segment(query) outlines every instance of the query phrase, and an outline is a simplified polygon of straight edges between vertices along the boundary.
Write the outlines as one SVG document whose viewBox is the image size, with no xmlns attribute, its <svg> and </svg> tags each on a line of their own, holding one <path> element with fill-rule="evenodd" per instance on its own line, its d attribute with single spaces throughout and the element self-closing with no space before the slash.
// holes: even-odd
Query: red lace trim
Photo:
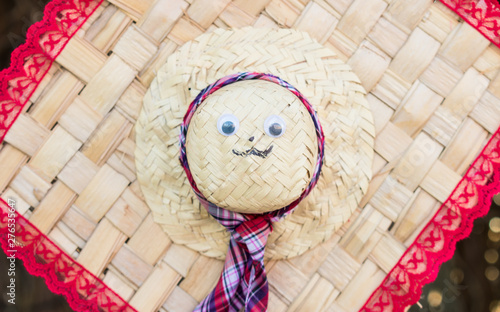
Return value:
<svg viewBox="0 0 500 312">
<path fill-rule="evenodd" d="M 448 198 L 406 251 L 381 284 L 373 293 L 360 311 L 365 312 L 375 312 L 404 311 L 406 307 L 417 302 L 420 298 L 423 286 L 435 280 L 441 264 L 448 260 L 453 256 L 457 242 L 469 236 L 474 220 L 485 215 L 488 211 L 492 201 L 492 197 L 500 192 L 500 128 L 499 128 Z"/>
<path fill-rule="evenodd" d="M 417 302 L 420 298 L 423 286 L 435 280 L 441 265 L 453 256 L 457 242 L 469 236 L 474 220 L 485 215 L 491 205 L 492 197 L 500 192 L 500 128 L 499 128 L 447 200 L 442 206 L 389 273 L 381 284 L 372 294 L 360 311 L 367 312 L 404 311 L 406 307 Z M 497 46 L 500 47 L 500 5 L 493 0 L 439 0 L 455 12 Z"/>
<path fill-rule="evenodd" d="M 14 254 L 16 258 L 22 259 L 27 270 L 31 274 L 43 277 L 49 289 L 53 292 L 64 296 L 73 310 L 78 311 L 137 311 L 95 276 L 75 261 L 22 216 L 15 213 L 9 219 L 9 205 L 0 199 L 0 243 L 5 253 L 9 256 Z M 104 0 L 54 0 L 45 7 L 43 20 L 34 24 L 28 29 L 26 42 L 17 48 L 12 54 L 10 67 L 0 72 L 0 142 L 4 140 L 5 135 L 19 115 L 22 109 L 67 43 Z M 15 231 L 9 232 L 10 226 L 15 219 Z"/>
<path fill-rule="evenodd" d="M 28 29 L 26 42 L 14 50 L 11 56 L 11 63 L 10 67 L 0 72 L 0 142 L 1 142 L 26 103 L 50 68 L 52 64 L 70 39 L 104 0 L 54 0 L 45 7 L 43 20 L 36 23 Z"/>
<path fill-rule="evenodd" d="M 21 215 L 17 214 L 14 209 L 9 216 L 10 207 L 4 200 L 0 198 L 0 244 L 9 258 L 13 256 L 22 260 L 27 270 L 30 274 L 43 277 L 49 289 L 53 292 L 64 296 L 72 309 L 76 311 L 115 312 L 132 312 L 136 311 L 123 299 L 109 288 L 98 278 L 88 271 L 62 250 L 46 236 Z"/>
<path fill-rule="evenodd" d="M 494 0 L 440 0 L 441 2 L 452 10 L 471 25 L 497 46 L 500 47 L 500 4 Z"/>
</svg>

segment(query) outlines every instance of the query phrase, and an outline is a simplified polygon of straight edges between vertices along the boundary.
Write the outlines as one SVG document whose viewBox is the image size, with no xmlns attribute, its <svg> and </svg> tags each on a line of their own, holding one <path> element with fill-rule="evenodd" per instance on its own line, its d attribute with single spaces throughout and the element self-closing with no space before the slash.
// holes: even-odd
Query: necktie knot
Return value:
<svg viewBox="0 0 500 312">
<path fill-rule="evenodd" d="M 271 221 L 263 216 L 260 216 L 253 219 L 243 222 L 236 228 L 232 234 L 237 243 L 244 245 L 247 248 L 250 255 L 254 261 L 262 262 L 263 261 L 265 246 L 269 235 L 272 231 L 272 225 Z"/>
</svg>

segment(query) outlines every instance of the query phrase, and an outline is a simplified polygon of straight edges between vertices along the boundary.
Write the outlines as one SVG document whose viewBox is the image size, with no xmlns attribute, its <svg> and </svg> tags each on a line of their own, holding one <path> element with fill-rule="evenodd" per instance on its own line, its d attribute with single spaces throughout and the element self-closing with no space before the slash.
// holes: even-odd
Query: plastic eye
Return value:
<svg viewBox="0 0 500 312">
<path fill-rule="evenodd" d="M 284 120 L 279 116 L 275 115 L 270 115 L 272 116 L 267 117 L 264 124 L 264 129 L 267 135 L 271 136 L 272 137 L 277 138 L 283 135 L 286 129 L 286 125 Z"/>
<path fill-rule="evenodd" d="M 219 117 L 219 118 L 217 122 L 217 126 L 219 133 L 225 136 L 230 136 L 237 132 L 239 127 L 239 121 L 237 117 L 231 114 L 224 114 Z"/>
</svg>

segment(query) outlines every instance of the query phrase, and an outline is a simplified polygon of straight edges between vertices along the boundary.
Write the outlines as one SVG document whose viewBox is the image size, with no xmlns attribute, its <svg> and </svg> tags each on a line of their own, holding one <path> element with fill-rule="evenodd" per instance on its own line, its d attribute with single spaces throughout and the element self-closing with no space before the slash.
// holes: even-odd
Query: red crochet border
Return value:
<svg viewBox="0 0 500 312">
<path fill-rule="evenodd" d="M 22 216 L 15 213 L 9 215 L 9 206 L 4 200 L 0 200 L 0 243 L 5 253 L 10 256 L 14 254 L 16 258 L 22 259 L 27 270 L 30 274 L 43 277 L 49 289 L 53 292 L 64 296 L 73 310 L 78 311 L 114 311 L 132 312 L 136 310 L 95 276 L 75 261 Z M 27 32 L 26 42 L 14 50 L 11 56 L 11 63 L 10 67 L 0 72 L 0 142 L 1 142 L 29 99 L 49 70 L 55 60 L 69 41 L 101 4 L 105 0 L 53 0 L 45 7 L 43 20 L 32 25 Z M 8 224 L 16 224 L 10 233 Z"/>
<path fill-rule="evenodd" d="M 10 67 L 0 71 L 0 142 L 2 142 L 6 134 L 31 96 L 47 73 L 55 60 L 69 41 L 99 6 L 105 0 L 54 0 L 47 4 L 44 10 L 44 18 L 29 28 L 26 37 L 26 42 L 15 49 L 12 54 Z"/>
<path fill-rule="evenodd" d="M 360 311 L 403 311 L 405 307 L 419 300 L 422 286 L 436 279 L 439 266 L 453 255 L 456 242 L 468 236 L 471 230 L 473 220 L 487 213 L 493 195 L 500 191 L 500 176 L 499 172 L 500 156 L 500 128 L 492 138 L 447 200 L 365 304 Z M 4 251 L 9 255 L 15 250 L 16 257 L 22 259 L 28 271 L 32 274 L 44 277 L 50 290 L 65 296 L 73 310 L 80 311 L 135 311 L 128 303 L 110 289 L 98 278 L 81 266 L 22 216 L 15 214 L 15 218 L 9 218 L 9 205 L 0 199 L 0 242 Z M 104 0 L 54 0 L 46 6 L 43 20 L 30 27 L 27 34 L 27 41 L 13 52 L 10 67 L 0 72 L 0 143 L 24 106 L 69 40 Z M 440 0 L 500 48 L 500 8 L 491 0 Z M 9 228 L 10 220 L 15 220 L 16 245 L 11 246 Z"/>
<path fill-rule="evenodd" d="M 457 14 L 487 38 L 494 44 L 500 48 L 500 4 L 494 0 L 439 0 L 445 5 Z"/>
<path fill-rule="evenodd" d="M 25 218 L 16 212 L 14 204 L 10 202 L 12 209 L 4 200 L 0 198 L 0 244 L 8 257 L 14 257 L 22 260 L 26 269 L 30 274 L 43 277 L 49 289 L 53 292 L 64 296 L 74 311 L 111 312 L 138 312 L 129 304 L 94 275 L 77 262 L 60 248 Z"/>
<path fill-rule="evenodd" d="M 417 302 L 420 298 L 423 286 L 435 280 L 441 265 L 453 256 L 457 242 L 469 236 L 474 220 L 485 215 L 489 210 L 493 196 L 500 192 L 500 127 L 493 135 L 481 153 L 468 170 L 451 194 L 409 247 L 381 284 L 372 294 L 360 311 L 367 312 L 404 311 L 406 307 Z"/>
<path fill-rule="evenodd" d="M 404 311 L 406 307 L 417 302 L 420 298 L 423 286 L 435 280 L 442 264 L 452 258 L 457 242 L 469 236 L 474 220 L 487 214 L 493 197 L 500 192 L 500 128 L 499 128 L 449 197 L 421 232 L 392 269 L 381 284 L 372 294 L 360 311 L 363 312 Z M 492 0 L 439 0 L 445 5 L 455 12 L 497 46 L 500 47 L 500 5 Z"/>
</svg>

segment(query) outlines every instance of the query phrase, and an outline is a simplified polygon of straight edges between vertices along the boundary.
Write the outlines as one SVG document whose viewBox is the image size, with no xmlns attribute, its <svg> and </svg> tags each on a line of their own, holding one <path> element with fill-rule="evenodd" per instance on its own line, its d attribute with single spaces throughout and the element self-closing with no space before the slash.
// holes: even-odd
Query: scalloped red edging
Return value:
<svg viewBox="0 0 500 312">
<path fill-rule="evenodd" d="M 61 249 L 45 235 L 26 219 L 12 208 L 1 198 L 0 203 L 0 243 L 7 256 L 21 259 L 28 272 L 33 275 L 43 277 L 49 289 L 53 292 L 64 296 L 72 309 L 76 311 L 115 312 L 137 312 L 128 303 L 106 285 L 97 277 L 87 270 Z"/>
<path fill-rule="evenodd" d="M 500 4 L 494 0 L 440 0 L 442 3 L 453 11 L 482 34 L 498 47 L 500 48 Z"/>
<path fill-rule="evenodd" d="M 487 214 L 489 210 L 493 196 L 500 192 L 500 127 L 491 138 L 488 143 L 448 198 L 443 204 L 388 274 L 380 286 L 376 289 L 360 311 L 365 312 L 404 311 L 406 307 L 417 302 L 420 298 L 423 286 L 435 280 L 441 265 L 453 256 L 457 242 L 469 236 L 474 220 Z"/>
<path fill-rule="evenodd" d="M 417 302 L 420 298 L 423 286 L 434 281 L 442 264 L 452 258 L 457 242 L 469 236 L 475 219 L 486 215 L 489 210 L 493 196 L 500 193 L 500 127 L 493 136 L 449 197 L 444 203 L 387 275 L 381 284 L 372 294 L 360 311 L 365 312 L 395 312 L 404 311 L 406 307 Z M 498 47 L 500 47 L 500 5 L 492 0 L 439 0 L 446 6 L 456 13 Z"/>
<path fill-rule="evenodd" d="M 10 67 L 0 72 L 0 142 L 1 142 L 29 99 L 49 70 L 55 60 L 69 41 L 101 4 L 105 0 L 54 0 L 47 4 L 44 10 L 44 18 L 30 27 L 27 33 L 26 42 L 15 49 L 11 56 L 11 63 Z M 4 200 L 0 200 L 0 242 L 5 253 L 10 256 L 14 254 L 16 258 L 22 259 L 27 270 L 30 274 L 43 277 L 49 289 L 53 292 L 64 296 L 73 310 L 78 311 L 136 311 L 123 299 L 109 288 L 98 278 L 84 268 L 62 250 L 28 221 L 23 217 L 14 212 L 15 218 L 9 218 L 9 206 Z M 15 225 L 14 233 L 9 232 L 9 225 L 13 220 Z M 21 244 L 10 245 L 16 241 Z"/>
<path fill-rule="evenodd" d="M 54 0 L 47 4 L 44 10 L 44 16 L 42 20 L 32 25 L 28 30 L 25 43 L 16 48 L 12 53 L 10 67 L 0 72 L 0 142 L 2 142 L 7 132 L 17 118 L 24 106 L 47 73 L 53 63 L 69 41 L 100 5 L 105 0 Z"/>
<path fill-rule="evenodd" d="M 499 128 L 449 197 L 417 237 L 362 308 L 362 312 L 404 311 L 405 307 L 419 300 L 423 286 L 436 278 L 440 265 L 452 257 L 457 242 L 469 236 L 474 220 L 488 213 L 493 195 L 500 192 L 500 132 Z M 14 252 L 16 257 L 22 259 L 27 270 L 31 274 L 43 277 L 51 292 L 64 295 L 73 311 L 136 311 L 123 299 L 61 249 L 26 219 L 16 213 L 9 215 L 10 207 L 5 201 L 0 199 L 0 245 L 9 256 Z M 54 0 L 46 6 L 43 20 L 35 24 L 28 30 L 26 43 L 18 47 L 12 54 L 10 68 L 0 71 L 0 143 L 37 87 L 67 43 L 95 11 L 104 0 Z M 496 45 L 500 48 L 500 6 L 491 0 L 440 0 Z"/>
</svg>

